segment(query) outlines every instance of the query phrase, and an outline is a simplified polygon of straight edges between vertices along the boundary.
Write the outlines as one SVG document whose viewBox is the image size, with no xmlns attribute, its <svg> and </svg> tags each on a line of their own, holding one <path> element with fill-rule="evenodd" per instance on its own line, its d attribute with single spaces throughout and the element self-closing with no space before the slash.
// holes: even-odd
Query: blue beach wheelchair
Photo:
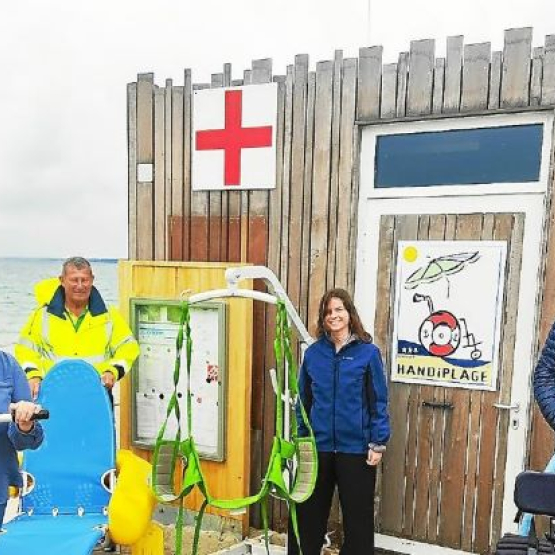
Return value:
<svg viewBox="0 0 555 555">
<path fill-rule="evenodd" d="M 29 486 L 20 502 L 20 512 L 16 518 L 3 526 L 0 536 L 0 554 L 9 555 L 87 555 L 101 542 L 107 538 L 108 510 L 115 474 L 115 433 L 112 409 L 107 395 L 94 368 L 86 363 L 78 360 L 67 360 L 56 365 L 43 380 L 38 402 L 50 410 L 50 419 L 44 421 L 45 440 L 37 450 L 26 453 L 22 468 Z"/>
</svg>

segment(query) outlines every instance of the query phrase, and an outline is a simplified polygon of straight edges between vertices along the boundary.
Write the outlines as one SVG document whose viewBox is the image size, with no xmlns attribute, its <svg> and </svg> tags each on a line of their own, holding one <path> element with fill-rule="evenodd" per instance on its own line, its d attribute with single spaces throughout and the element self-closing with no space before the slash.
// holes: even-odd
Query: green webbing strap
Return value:
<svg viewBox="0 0 555 555">
<path fill-rule="evenodd" d="M 313 431 L 308 416 L 300 399 L 297 372 L 297 367 L 291 344 L 291 329 L 288 323 L 287 309 L 283 303 L 278 303 L 277 324 L 278 350 L 276 350 L 276 359 L 282 362 L 277 366 L 283 367 L 283 359 L 286 363 L 288 374 L 288 387 L 292 401 L 292 414 L 289 431 L 298 457 L 298 463 L 294 485 L 289 491 L 288 498 L 291 502 L 304 502 L 312 494 L 316 482 L 318 462 L 317 453 Z M 301 417 L 309 435 L 299 439 L 296 409 L 297 403 L 300 409 Z"/>
<path fill-rule="evenodd" d="M 292 501 L 289 504 L 289 513 L 295 537 L 299 550 L 300 555 L 302 555 L 302 549 L 300 540 L 300 536 L 298 524 L 297 511 L 296 502 Z"/>
<path fill-rule="evenodd" d="M 185 327 L 186 351 L 187 391 L 187 428 L 189 437 L 192 438 L 192 421 L 191 398 L 191 388 L 190 390 L 191 373 L 192 343 L 190 321 L 190 308 L 188 302 L 184 302 L 183 305 L 183 313 L 181 319 L 184 323 L 179 327 L 181 328 Z M 180 351 L 178 351 L 179 355 Z"/>
<path fill-rule="evenodd" d="M 276 336 L 274 340 L 274 350 L 276 361 L 276 408 L 275 431 L 275 436 L 281 439 L 283 427 L 283 407 L 282 398 L 284 374 L 284 335 L 283 328 L 287 323 L 287 316 L 285 313 L 285 321 L 283 311 L 284 305 L 278 302 L 276 316 Z"/>
<path fill-rule="evenodd" d="M 177 389 L 180 377 L 181 361 L 181 353 L 185 336 L 187 340 L 186 347 L 189 361 L 191 348 L 189 319 L 190 317 L 188 304 L 184 303 L 182 309 L 179 328 L 176 340 L 176 355 L 173 376 L 173 392 L 167 408 L 165 420 L 159 432 L 156 440 L 153 465 L 153 489 L 158 500 L 165 503 L 179 501 L 178 513 L 176 520 L 176 553 L 180 554 L 182 550 L 184 514 L 184 499 L 187 492 L 183 489 L 177 496 L 174 491 L 173 479 L 178 458 L 180 454 L 181 440 L 181 416 Z M 173 412 L 177 421 L 177 427 L 175 439 L 171 441 L 164 439 L 168 422 Z M 170 457 L 170 466 L 169 473 L 164 473 L 165 479 L 162 487 L 160 487 L 160 480 L 159 471 L 162 464 L 160 459 Z M 168 446 L 171 450 L 171 454 L 167 454 Z M 188 419 L 189 427 L 191 421 Z"/>
<path fill-rule="evenodd" d="M 183 497 L 183 491 L 178 495 L 173 494 L 173 477 L 178 456 L 179 456 L 181 439 L 181 417 L 177 389 L 180 377 L 181 361 L 181 354 L 183 345 L 184 335 L 187 335 L 187 351 L 191 351 L 190 330 L 189 320 L 190 316 L 188 303 L 183 303 L 179 327 L 176 342 L 176 356 L 174 365 L 173 380 L 173 392 L 167 407 L 166 416 L 165 420 L 158 434 L 155 446 L 153 466 L 153 487 L 155 495 L 163 502 L 177 501 Z M 171 446 L 172 449 L 169 475 L 165 481 L 163 489 L 158 487 L 160 482 L 158 478 L 159 461 L 166 446 Z M 177 428 L 175 440 L 169 441 L 164 439 L 165 433 L 169 419 L 174 411 L 177 422 Z"/>
<path fill-rule="evenodd" d="M 207 505 L 226 510 L 240 509 L 261 501 L 261 513 L 265 531 L 266 547 L 269 554 L 268 531 L 268 516 L 267 497 L 273 491 L 288 503 L 293 527 L 300 550 L 298 526 L 296 512 L 296 502 L 305 500 L 312 493 L 316 478 L 317 459 L 314 436 L 307 416 L 298 394 L 297 370 L 291 347 L 291 335 L 286 308 L 282 301 L 277 302 L 276 336 L 274 343 L 277 370 L 276 375 L 276 429 L 267 470 L 259 492 L 249 497 L 225 500 L 211 498 L 202 472 L 200 460 L 192 434 L 192 417 L 190 381 L 191 375 L 192 344 L 190 322 L 190 308 L 188 302 L 183 303 L 176 343 L 176 358 L 173 378 L 174 390 L 167 409 L 166 418 L 157 436 L 153 466 L 153 489 L 158 500 L 163 503 L 179 501 L 179 508 L 176 523 L 176 555 L 182 552 L 182 541 L 185 497 L 197 485 L 205 498 L 196 519 L 192 550 L 193 555 L 197 555 L 202 519 Z M 282 400 L 283 384 L 286 370 L 288 373 L 289 389 L 295 402 L 299 402 L 302 419 L 309 432 L 309 438 L 297 438 L 297 423 L 295 411 L 290 419 L 290 436 L 293 442 L 283 440 L 283 407 Z M 182 348 L 185 343 L 187 386 L 187 415 L 188 437 L 181 442 L 180 408 L 177 390 L 180 376 Z M 303 480 L 304 491 L 298 492 L 291 490 L 285 483 L 283 476 L 286 461 L 296 454 L 301 458 L 296 476 L 310 472 L 309 481 Z M 183 456 L 186 463 L 181 490 L 177 495 L 173 487 L 178 456 Z M 178 421 L 175 440 L 164 439 L 168 421 L 173 412 Z M 302 459 L 308 451 L 310 455 L 308 463 Z M 169 472 L 162 472 L 169 459 Z M 285 410 L 292 410 L 289 405 Z"/>
<path fill-rule="evenodd" d="M 312 429 L 302 403 L 298 395 L 299 390 L 298 386 L 297 369 L 291 347 L 291 332 L 288 322 L 288 317 L 285 305 L 281 300 L 277 305 L 275 350 L 276 362 L 278 369 L 278 390 L 277 395 L 279 408 L 281 405 L 281 383 L 280 376 L 288 372 L 288 387 L 291 397 L 294 401 L 292 411 L 290 406 L 287 407 L 291 414 L 289 429 L 291 439 L 297 444 L 297 451 L 300 455 L 298 449 L 298 430 L 295 404 L 299 402 L 303 422 L 309 431 L 311 441 L 315 452 L 315 442 Z M 292 488 L 285 492 L 289 510 L 289 514 L 299 550 L 299 554 L 302 555 L 302 550 L 299 533 L 296 506 L 296 501 L 291 497 L 295 483 Z M 315 481 L 315 470 L 312 466 L 311 489 L 307 497 L 313 492 Z M 297 474 L 304 469 L 298 467 Z M 281 430 L 281 425 L 276 429 Z"/>
<path fill-rule="evenodd" d="M 293 354 L 291 344 L 291 329 L 288 323 L 288 319 L 285 305 L 282 303 L 278 305 L 278 318 L 279 332 L 282 336 L 282 341 L 284 357 L 288 368 L 288 385 L 291 396 L 294 401 L 299 404 L 302 419 L 305 426 L 309 432 L 309 437 L 314 439 L 312 428 L 305 410 L 304 406 L 298 397 L 299 393 L 298 379 L 297 374 L 297 366 Z M 290 426 L 291 438 L 297 438 L 298 425 L 297 424 L 296 411 L 292 411 L 295 412 L 295 417 L 290 419 Z"/>
<path fill-rule="evenodd" d="M 264 533 L 265 545 L 267 554 L 269 554 L 269 527 L 268 506 L 267 502 L 268 500 L 268 496 L 264 496 L 261 500 L 261 511 L 262 521 L 264 529 Z"/>
<path fill-rule="evenodd" d="M 178 555 L 182 554 L 183 533 L 184 521 L 184 498 L 179 499 L 179 505 L 178 512 L 175 525 L 175 554 Z"/>
<path fill-rule="evenodd" d="M 192 553 L 195 554 L 198 552 L 198 548 L 202 521 L 207 504 L 208 506 L 208 501 L 209 500 L 205 499 L 202 504 L 200 509 L 196 517 L 195 529 L 192 547 Z"/>
</svg>

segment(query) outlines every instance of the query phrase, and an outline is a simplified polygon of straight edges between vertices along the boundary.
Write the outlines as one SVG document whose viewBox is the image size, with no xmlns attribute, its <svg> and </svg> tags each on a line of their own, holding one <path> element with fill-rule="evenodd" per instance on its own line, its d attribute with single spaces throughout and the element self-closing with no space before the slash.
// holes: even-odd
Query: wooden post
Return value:
<svg viewBox="0 0 555 555">
<path fill-rule="evenodd" d="M 529 103 L 529 97 L 531 56 L 532 28 L 523 28 L 521 29 L 512 29 L 505 32 L 505 42 L 503 58 L 503 72 L 501 94 L 501 106 L 506 107 L 527 106 Z"/>
<path fill-rule="evenodd" d="M 432 94 L 433 86 L 433 76 L 435 60 L 435 40 L 426 40 L 412 41 L 409 56 L 409 65 L 410 69 L 408 81 L 407 115 L 411 116 L 426 115 L 431 113 Z"/>
</svg>

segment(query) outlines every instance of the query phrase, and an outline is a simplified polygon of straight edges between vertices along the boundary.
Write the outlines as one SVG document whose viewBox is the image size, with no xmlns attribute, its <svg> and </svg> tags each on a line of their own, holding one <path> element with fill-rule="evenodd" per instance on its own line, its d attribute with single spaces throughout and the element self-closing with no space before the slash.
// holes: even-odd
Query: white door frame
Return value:
<svg viewBox="0 0 555 555">
<path fill-rule="evenodd" d="M 544 219 L 546 215 L 546 196 L 551 144 L 552 114 L 537 114 L 535 119 L 544 123 L 544 147 L 541 176 L 537 186 L 524 185 L 520 190 L 507 191 L 502 185 L 435 187 L 433 191 L 395 190 L 378 190 L 373 188 L 373 147 L 377 135 L 392 132 L 391 128 L 395 125 L 394 133 L 416 127 L 414 123 L 367 127 L 362 130 L 361 161 L 361 193 L 359 198 L 357 259 L 355 282 L 355 300 L 364 323 L 371 331 L 374 327 L 379 259 L 380 220 L 383 215 L 502 213 L 524 213 L 525 217 L 514 356 L 515 364 L 511 387 L 511 404 L 520 403 L 518 430 L 509 426 L 504 488 L 502 532 L 514 530 L 513 518 L 516 510 L 513 503 L 513 491 L 516 475 L 524 469 L 530 413 L 530 383 L 535 361 L 533 359 L 535 349 L 544 235 Z M 375 541 L 378 547 L 405 553 L 426 555 L 445 554 L 458 555 L 466 552 L 378 534 Z M 461 118 L 439 122 L 418 122 L 418 130 L 461 128 Z M 479 117 L 479 123 L 483 126 L 499 116 Z M 531 113 L 522 119 L 517 116 L 519 123 L 528 123 Z M 515 120 L 515 115 L 500 117 L 505 121 Z M 477 125 L 467 125 L 472 118 L 465 118 L 464 127 Z M 372 161 L 364 166 L 364 159 Z M 380 194 L 388 198 L 379 198 Z"/>
</svg>

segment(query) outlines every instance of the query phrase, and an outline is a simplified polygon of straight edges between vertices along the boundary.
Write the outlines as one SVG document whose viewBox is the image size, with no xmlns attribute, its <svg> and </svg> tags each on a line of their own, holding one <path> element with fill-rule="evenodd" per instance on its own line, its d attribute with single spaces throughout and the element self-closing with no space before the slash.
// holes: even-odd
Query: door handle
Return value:
<svg viewBox="0 0 555 555">
<path fill-rule="evenodd" d="M 516 413 L 518 413 L 520 409 L 520 404 L 521 403 L 517 402 L 516 403 L 511 405 L 507 405 L 499 403 L 494 403 L 493 406 L 501 410 L 511 410 L 515 412 Z"/>
<path fill-rule="evenodd" d="M 452 403 L 441 402 L 429 401 L 422 401 L 422 406 L 434 409 L 439 409 L 452 410 L 454 407 Z"/>
</svg>

